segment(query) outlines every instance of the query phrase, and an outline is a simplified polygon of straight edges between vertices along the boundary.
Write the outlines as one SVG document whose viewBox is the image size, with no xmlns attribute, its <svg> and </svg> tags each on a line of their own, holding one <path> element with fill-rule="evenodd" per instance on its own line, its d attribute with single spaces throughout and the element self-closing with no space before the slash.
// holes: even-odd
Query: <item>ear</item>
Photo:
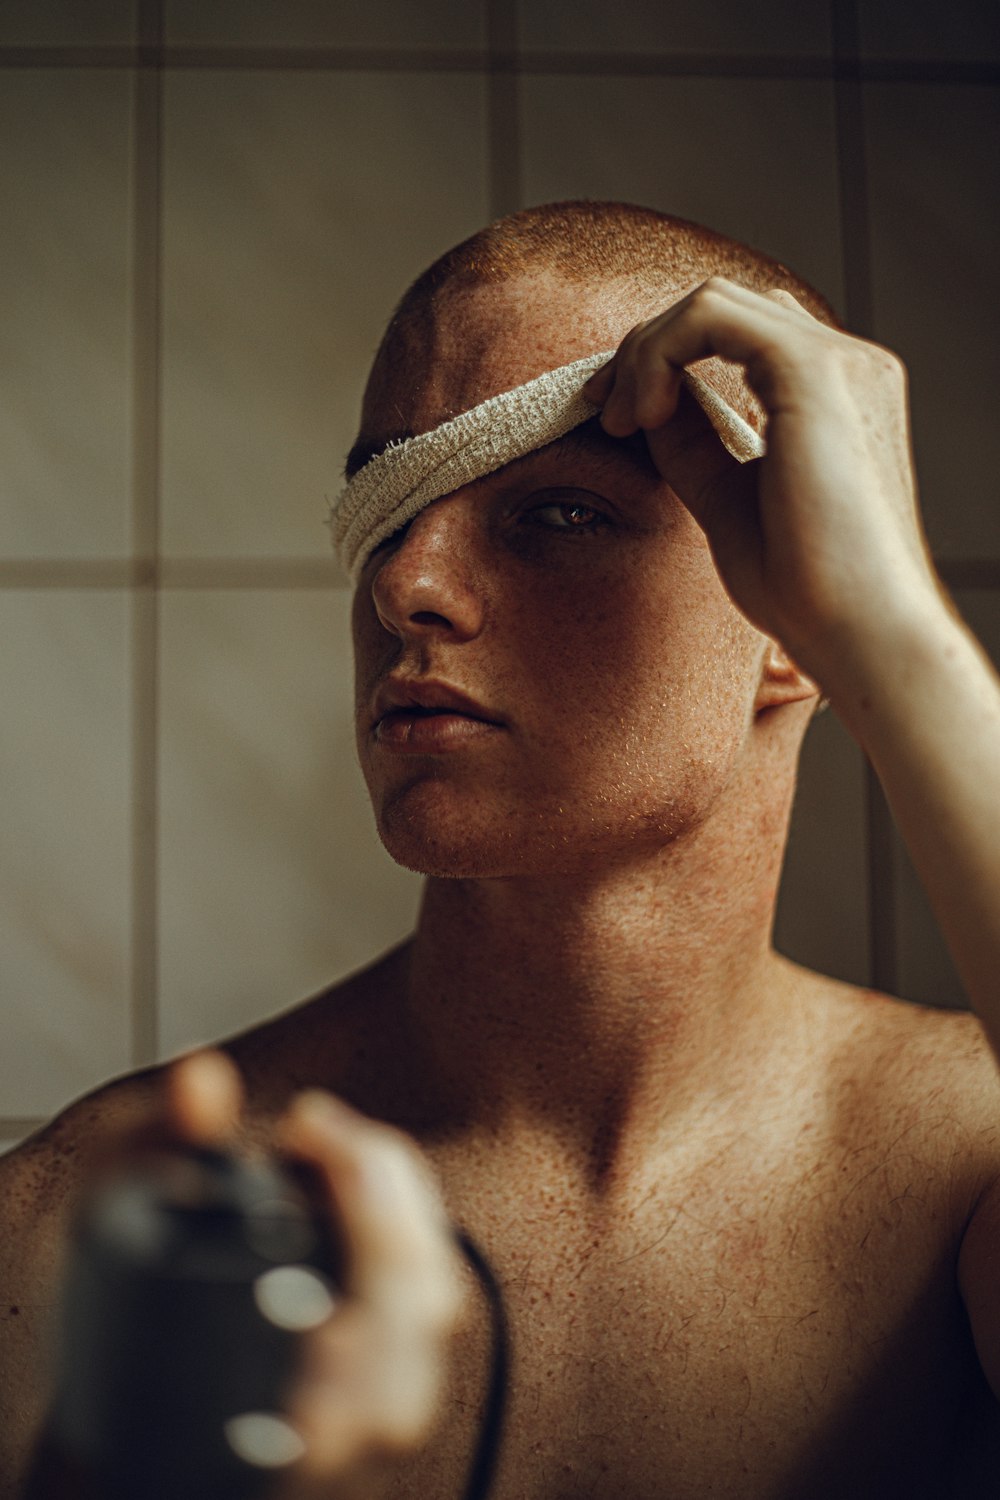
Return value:
<svg viewBox="0 0 1000 1500">
<path fill-rule="evenodd" d="M 754 709 L 755 713 L 792 703 L 820 697 L 820 689 L 816 682 L 802 671 L 780 643 L 767 637 L 761 667 L 761 674 Z"/>
</svg>

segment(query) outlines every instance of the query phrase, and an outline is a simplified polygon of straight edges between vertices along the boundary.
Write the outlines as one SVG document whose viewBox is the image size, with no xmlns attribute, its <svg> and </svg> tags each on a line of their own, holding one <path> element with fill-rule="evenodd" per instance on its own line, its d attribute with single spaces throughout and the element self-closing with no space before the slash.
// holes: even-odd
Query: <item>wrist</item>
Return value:
<svg viewBox="0 0 1000 1500">
<path fill-rule="evenodd" d="M 920 608 L 885 608 L 875 620 L 862 624 L 855 621 L 829 637 L 822 650 L 814 652 L 815 666 L 809 670 L 850 732 L 866 746 L 881 726 L 915 711 L 930 712 L 933 700 L 945 697 L 967 654 L 982 651 L 946 596 L 934 595 L 925 600 Z"/>
</svg>

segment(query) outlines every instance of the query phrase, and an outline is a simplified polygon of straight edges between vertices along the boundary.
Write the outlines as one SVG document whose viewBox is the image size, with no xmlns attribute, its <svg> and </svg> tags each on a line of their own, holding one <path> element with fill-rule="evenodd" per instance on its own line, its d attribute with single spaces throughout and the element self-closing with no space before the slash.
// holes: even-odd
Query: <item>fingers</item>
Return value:
<svg viewBox="0 0 1000 1500">
<path fill-rule="evenodd" d="M 688 390 L 683 388 L 679 391 L 674 415 L 671 420 L 646 433 L 646 441 L 657 469 L 704 530 L 710 533 L 718 498 L 722 495 L 730 498 L 734 485 L 744 486 L 751 490 L 755 482 L 754 465 L 743 465 L 729 453 L 706 414 Z"/>
<path fill-rule="evenodd" d="M 286 1153 L 308 1164 L 322 1183 L 345 1244 L 345 1297 L 327 1324 L 309 1337 L 305 1367 L 289 1416 L 307 1446 L 299 1471 L 315 1480 L 332 1479 L 373 1455 L 405 1452 L 425 1438 L 436 1416 L 443 1389 L 446 1347 L 466 1302 L 449 1222 L 430 1171 L 414 1145 L 398 1131 L 368 1119 L 327 1094 L 311 1091 L 299 1096 L 279 1128 L 279 1141 Z"/>
<path fill-rule="evenodd" d="M 798 312 L 815 322 L 819 322 L 791 293 L 784 289 L 778 288 L 773 288 L 762 294 L 769 299 Z"/>
<path fill-rule="evenodd" d="M 684 367 L 713 355 L 747 366 L 747 380 L 768 405 L 771 396 L 789 388 L 789 379 L 775 381 L 775 370 L 783 365 L 787 374 L 793 365 L 808 369 L 810 350 L 802 336 L 828 338 L 830 331 L 785 290 L 775 288 L 763 295 L 720 277 L 712 277 L 659 315 L 636 327 L 626 336 L 611 362 L 583 386 L 584 395 L 602 407 L 601 424 L 611 436 L 625 436 L 641 428 L 648 433 L 671 419 L 677 409 Z"/>
<path fill-rule="evenodd" d="M 427 1277 L 422 1293 L 429 1310 L 434 1312 L 443 1293 L 446 1306 L 451 1302 L 439 1279 L 438 1248 L 450 1228 L 434 1182 L 416 1147 L 402 1133 L 360 1114 L 345 1103 L 319 1090 L 310 1090 L 298 1097 L 278 1130 L 283 1149 L 314 1166 L 343 1224 L 348 1266 L 348 1294 L 360 1300 L 383 1304 L 397 1294 L 399 1270 Z"/>
<path fill-rule="evenodd" d="M 288 1421 L 301 1440 L 305 1453 L 286 1470 L 280 1493 L 282 1500 L 325 1500 L 332 1489 L 345 1495 L 377 1465 L 419 1446 L 432 1428 L 443 1398 L 449 1346 L 466 1306 L 467 1286 L 449 1220 L 432 1171 L 415 1144 L 400 1131 L 366 1117 L 319 1090 L 299 1095 L 277 1128 L 275 1145 L 287 1157 L 306 1165 L 338 1230 L 343 1252 L 343 1290 L 325 1323 L 302 1336 L 302 1371 L 289 1400 Z M 162 1150 L 187 1145 L 225 1147 L 237 1134 L 244 1093 L 237 1069 L 221 1051 L 202 1051 L 177 1061 L 159 1077 L 135 1107 L 108 1106 L 95 1162 L 96 1174 L 137 1165 Z"/>
<path fill-rule="evenodd" d="M 610 435 L 625 437 L 642 427 L 648 429 L 659 426 L 673 415 L 682 371 L 664 356 L 656 340 L 644 338 L 646 330 L 659 319 L 637 325 L 623 340 L 613 359 L 593 376 L 583 388 L 584 396 L 603 408 L 601 424 Z"/>
<path fill-rule="evenodd" d="M 205 1145 L 220 1145 L 232 1134 L 238 1123 L 242 1105 L 242 1086 L 238 1071 L 230 1059 L 218 1050 L 202 1050 L 178 1061 L 167 1070 L 163 1086 L 163 1117 L 165 1126 L 182 1140 Z"/>
<path fill-rule="evenodd" d="M 582 394 L 595 405 L 603 406 L 613 386 L 615 377 L 615 362 L 613 358 L 592 375 L 582 388 Z"/>
<path fill-rule="evenodd" d="M 116 1172 L 146 1154 L 185 1145 L 222 1146 L 236 1131 L 242 1106 L 242 1085 L 236 1067 L 221 1051 L 206 1049 L 179 1059 L 146 1083 L 142 1091 L 134 1088 L 121 1097 L 112 1092 L 103 1099 L 87 1132 L 85 1168 L 97 1177 Z"/>
</svg>

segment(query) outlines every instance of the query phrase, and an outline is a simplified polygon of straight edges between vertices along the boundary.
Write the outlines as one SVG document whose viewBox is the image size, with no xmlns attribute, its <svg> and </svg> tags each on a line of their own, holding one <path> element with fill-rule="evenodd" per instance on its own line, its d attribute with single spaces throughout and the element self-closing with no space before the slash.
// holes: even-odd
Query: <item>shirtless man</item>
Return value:
<svg viewBox="0 0 1000 1500">
<path fill-rule="evenodd" d="M 303 1086 L 327 1088 L 418 1142 L 451 1215 L 484 1247 L 505 1291 L 514 1348 L 508 1431 L 496 1485 L 496 1500 L 983 1496 L 1000 1487 L 1000 1089 L 990 1043 L 1000 1051 L 1000 682 L 936 580 L 917 515 L 903 372 L 894 355 L 835 329 L 819 298 L 781 266 L 705 231 L 622 206 L 572 205 L 518 215 L 457 250 L 404 301 L 375 360 L 352 464 L 578 357 L 621 346 L 586 390 L 601 418 L 431 503 L 363 560 L 354 606 L 359 750 L 381 835 L 392 856 L 429 876 L 415 937 L 349 981 L 227 1044 L 248 1091 L 244 1135 L 257 1142 Z M 770 935 L 799 745 L 821 691 L 875 764 L 977 1016 L 922 1009 L 803 970 L 772 951 Z M 93 1137 L 114 1137 L 151 1108 L 146 1077 L 117 1083 L 76 1105 L 0 1166 L 6 1209 L 4 1293 L 29 1310 L 47 1301 L 66 1210 Z M 460 1492 L 476 1433 L 488 1356 L 488 1323 L 470 1280 L 470 1312 L 453 1338 L 438 1425 L 391 1478 L 392 1495 L 448 1500 Z M 1 1443 L 13 1471 L 44 1401 L 28 1317 L 0 1323 L 7 1363 Z M 682 366 L 704 360 L 698 371 L 753 423 L 767 412 L 767 457 L 740 466 L 679 383 Z"/>
</svg>

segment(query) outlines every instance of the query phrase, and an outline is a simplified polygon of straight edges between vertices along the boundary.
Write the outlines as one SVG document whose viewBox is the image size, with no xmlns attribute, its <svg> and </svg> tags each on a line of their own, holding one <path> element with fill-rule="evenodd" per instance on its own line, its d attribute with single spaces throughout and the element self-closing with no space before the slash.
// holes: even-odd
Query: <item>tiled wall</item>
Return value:
<svg viewBox="0 0 1000 1500">
<path fill-rule="evenodd" d="M 995 305 L 998 36 L 981 0 L 764 0 L 420 0 L 0 0 L 0 699 L 5 707 L 0 745 L 0 1140 L 9 1141 L 100 1080 L 293 1003 L 396 939 L 411 925 L 417 885 L 379 850 L 351 752 L 347 594 L 336 587 L 323 522 L 353 430 L 365 367 L 399 291 L 437 253 L 497 213 L 570 195 L 634 199 L 710 223 L 783 258 L 825 289 L 853 327 L 895 346 L 911 364 L 916 449 L 932 546 L 966 616 L 1000 657 L 1000 436 Z M 778 927 L 779 947 L 826 971 L 926 1000 L 962 1003 L 959 988 L 871 777 L 854 745 L 829 713 L 809 733 Z"/>
</svg>

